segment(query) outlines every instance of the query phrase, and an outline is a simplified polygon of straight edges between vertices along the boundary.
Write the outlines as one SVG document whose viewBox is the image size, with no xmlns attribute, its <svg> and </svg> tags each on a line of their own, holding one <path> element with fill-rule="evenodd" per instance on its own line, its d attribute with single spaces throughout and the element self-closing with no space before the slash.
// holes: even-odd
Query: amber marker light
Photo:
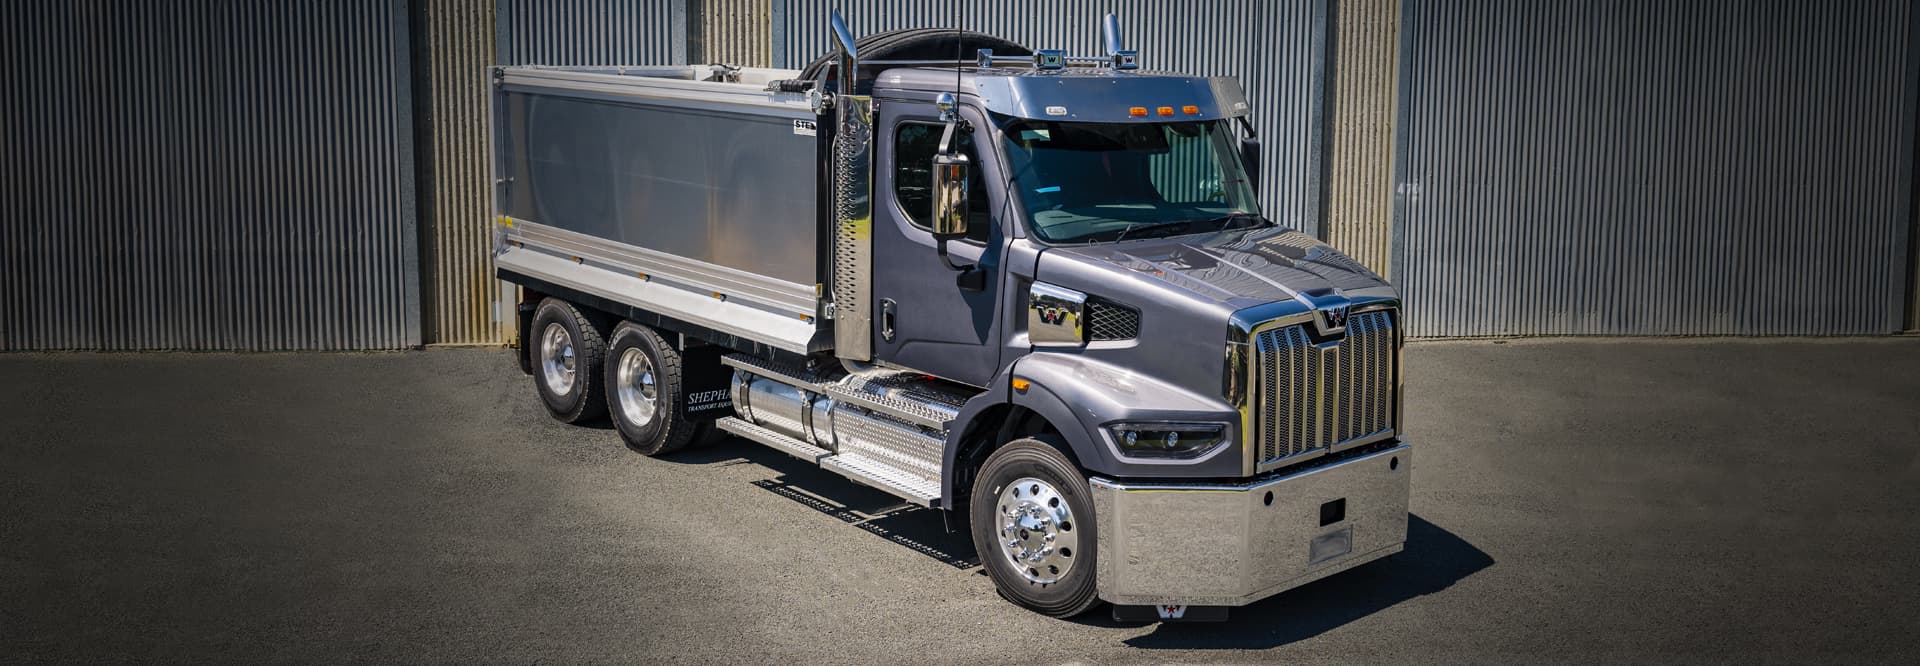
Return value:
<svg viewBox="0 0 1920 666">
<path fill-rule="evenodd" d="M 1144 117 L 1148 115 L 1146 107 L 1129 107 L 1129 115 L 1133 117 Z"/>
<path fill-rule="evenodd" d="M 1158 107 L 1158 114 L 1161 116 L 1170 116 L 1174 115 L 1174 108 L 1170 106 Z"/>
<path fill-rule="evenodd" d="M 1195 105 L 1186 105 L 1182 107 L 1182 113 L 1189 115 L 1195 115 L 1199 114 L 1199 108 Z"/>
<path fill-rule="evenodd" d="M 1030 386 L 1030 380 L 1019 378 L 1015 378 L 1011 380 L 1011 387 L 1017 391 L 1024 392 L 1028 390 Z"/>
</svg>

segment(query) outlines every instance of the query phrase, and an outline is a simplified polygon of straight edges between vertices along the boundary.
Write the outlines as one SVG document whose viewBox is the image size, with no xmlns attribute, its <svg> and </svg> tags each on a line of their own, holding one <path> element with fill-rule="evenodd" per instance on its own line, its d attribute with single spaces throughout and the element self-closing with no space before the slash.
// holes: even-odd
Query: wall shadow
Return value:
<svg viewBox="0 0 1920 666">
<path fill-rule="evenodd" d="M 1125 640 L 1126 645 L 1150 649 L 1267 649 L 1307 639 L 1416 597 L 1434 593 L 1495 564 L 1489 555 L 1453 533 L 1416 515 L 1410 515 L 1406 551 L 1231 611 L 1227 623 L 1158 624 L 1151 633 Z M 1097 611 L 1087 617 L 1086 624 L 1117 626 L 1108 614 Z"/>
</svg>

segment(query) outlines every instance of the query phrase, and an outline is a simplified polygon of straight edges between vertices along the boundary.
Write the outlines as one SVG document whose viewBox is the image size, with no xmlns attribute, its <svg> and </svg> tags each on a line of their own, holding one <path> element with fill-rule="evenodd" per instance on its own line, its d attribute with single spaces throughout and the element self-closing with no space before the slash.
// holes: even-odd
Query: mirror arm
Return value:
<svg viewBox="0 0 1920 666">
<path fill-rule="evenodd" d="M 973 270 L 977 267 L 971 264 L 960 265 L 953 262 L 947 250 L 947 244 L 950 238 L 940 236 L 936 236 L 936 250 L 938 255 L 942 262 L 948 269 L 961 272 L 965 272 Z"/>
</svg>

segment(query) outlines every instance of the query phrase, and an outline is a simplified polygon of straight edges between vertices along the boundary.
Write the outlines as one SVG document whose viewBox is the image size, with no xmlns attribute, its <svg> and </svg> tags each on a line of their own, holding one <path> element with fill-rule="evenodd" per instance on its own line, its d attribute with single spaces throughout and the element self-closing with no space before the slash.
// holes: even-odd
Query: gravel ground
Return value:
<svg viewBox="0 0 1920 666">
<path fill-rule="evenodd" d="M 562 426 L 548 418 L 505 351 L 443 350 L 394 354 L 0 355 L 0 499 L 0 661 L 58 660 L 490 662 L 713 661 L 796 662 L 1062 662 L 1907 661 L 1920 647 L 1920 501 L 1920 339 L 1847 340 L 1612 340 L 1416 343 L 1409 347 L 1408 433 L 1419 448 L 1408 552 L 1237 610 L 1227 624 L 1122 626 L 1096 616 L 1063 622 L 1026 613 L 997 598 L 962 534 L 946 534 L 940 516 L 738 439 L 659 460 L 628 452 L 611 429 Z"/>
</svg>

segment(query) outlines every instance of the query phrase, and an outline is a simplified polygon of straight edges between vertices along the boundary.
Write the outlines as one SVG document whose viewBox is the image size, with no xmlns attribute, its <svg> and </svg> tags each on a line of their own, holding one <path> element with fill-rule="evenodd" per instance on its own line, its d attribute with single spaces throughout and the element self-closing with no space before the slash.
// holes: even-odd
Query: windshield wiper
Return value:
<svg viewBox="0 0 1920 666">
<path fill-rule="evenodd" d="M 1175 227 L 1184 227 L 1194 222 L 1190 220 L 1177 220 L 1164 222 L 1148 223 L 1137 222 L 1131 223 L 1115 238 L 1113 242 L 1119 242 L 1125 239 L 1129 234 L 1137 229 L 1144 231 L 1159 229 L 1169 229 Z"/>
<path fill-rule="evenodd" d="M 1223 216 L 1202 221 L 1204 223 L 1214 225 L 1215 230 L 1224 230 L 1230 228 L 1233 224 L 1242 220 L 1250 221 L 1252 227 L 1267 220 L 1258 214 L 1235 212 Z"/>
</svg>

